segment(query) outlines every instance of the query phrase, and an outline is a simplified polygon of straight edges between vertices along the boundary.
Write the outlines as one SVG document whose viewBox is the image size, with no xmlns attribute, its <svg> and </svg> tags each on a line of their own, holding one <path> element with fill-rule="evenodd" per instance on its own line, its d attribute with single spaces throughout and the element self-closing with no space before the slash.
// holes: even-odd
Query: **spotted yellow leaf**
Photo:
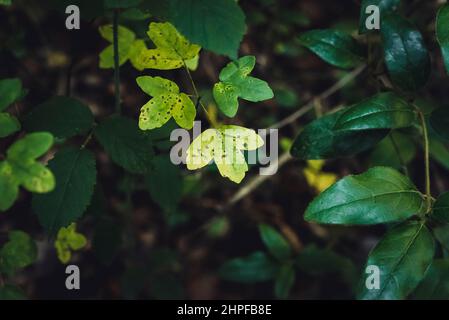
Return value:
<svg viewBox="0 0 449 320">
<path fill-rule="evenodd" d="M 264 145 L 263 139 L 253 130 L 238 126 L 232 125 L 223 125 L 216 129 L 209 129 L 205 131 L 194 140 L 187 150 L 187 157 L 186 161 L 188 170 L 195 170 L 204 167 L 213 160 L 222 176 L 227 178 L 236 183 L 240 183 L 249 169 L 242 150 L 255 150 Z"/>
<path fill-rule="evenodd" d="M 196 61 L 201 47 L 195 44 L 191 44 L 184 36 L 179 33 L 173 25 L 167 22 L 161 23 L 152 22 L 149 27 L 148 36 L 152 40 L 156 47 L 155 49 L 148 49 L 142 50 L 136 58 L 138 60 L 138 64 L 146 68 L 165 70 L 176 69 L 182 67 L 186 64 L 192 69 L 195 69 L 196 65 Z"/>
<path fill-rule="evenodd" d="M 191 129 L 196 115 L 196 110 L 195 106 L 189 97 L 185 94 L 179 92 L 179 87 L 172 81 L 160 77 L 142 76 L 136 79 L 137 83 L 142 90 L 153 98 L 141 108 L 139 120 L 139 126 L 141 130 L 149 130 L 161 127 L 172 117 L 180 127 L 187 129 Z"/>
<path fill-rule="evenodd" d="M 57 252 L 58 259 L 64 264 L 68 263 L 70 260 L 72 255 L 72 251 L 76 251 L 81 249 L 86 246 L 87 242 L 86 238 L 83 234 L 76 232 L 76 224 L 72 223 L 67 227 L 62 227 L 58 232 L 56 240 L 54 244 Z"/>
<path fill-rule="evenodd" d="M 309 185 L 315 189 L 319 193 L 325 190 L 329 187 L 336 182 L 337 178 L 338 178 L 336 174 L 323 172 L 321 170 L 324 165 L 324 160 L 307 160 L 307 167 L 302 171 Z"/>
</svg>

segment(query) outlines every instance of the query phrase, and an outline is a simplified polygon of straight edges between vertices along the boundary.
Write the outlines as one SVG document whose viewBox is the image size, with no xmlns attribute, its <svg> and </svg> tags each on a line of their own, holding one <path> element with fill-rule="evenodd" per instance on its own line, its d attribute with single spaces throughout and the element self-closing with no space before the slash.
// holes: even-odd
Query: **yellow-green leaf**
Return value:
<svg viewBox="0 0 449 320">
<path fill-rule="evenodd" d="M 189 147 L 187 153 L 187 168 L 190 170 L 195 170 L 203 167 L 213 160 L 217 166 L 219 171 L 222 176 L 227 178 L 236 183 L 240 183 L 249 169 L 242 150 L 256 150 L 264 144 L 263 139 L 253 130 L 233 125 L 225 125 L 215 129 L 208 129 L 195 139 Z"/>
<path fill-rule="evenodd" d="M 57 251 L 58 259 L 64 264 L 68 263 L 71 259 L 72 251 L 76 251 L 81 249 L 86 246 L 87 242 L 86 238 L 83 234 L 76 232 L 76 224 L 72 223 L 67 228 L 63 227 L 58 231 L 57 238 L 55 242 L 55 247 Z"/>
<path fill-rule="evenodd" d="M 162 127 L 172 116 L 179 126 L 186 129 L 191 129 L 196 115 L 196 110 L 195 106 L 189 97 L 183 93 L 179 93 L 179 87 L 172 81 L 158 77 L 142 76 L 137 78 L 137 82 L 144 92 L 154 97 L 140 109 L 139 126 L 141 130 L 149 130 Z"/>
<path fill-rule="evenodd" d="M 196 58 L 201 48 L 199 45 L 192 44 L 182 35 L 178 32 L 174 26 L 169 23 L 161 23 L 151 22 L 148 34 L 149 38 L 152 40 L 156 47 L 155 49 L 148 49 L 142 50 L 136 58 L 137 64 L 145 68 L 148 68 L 164 70 L 176 69 L 185 65 L 187 61 L 191 60 Z"/>
</svg>

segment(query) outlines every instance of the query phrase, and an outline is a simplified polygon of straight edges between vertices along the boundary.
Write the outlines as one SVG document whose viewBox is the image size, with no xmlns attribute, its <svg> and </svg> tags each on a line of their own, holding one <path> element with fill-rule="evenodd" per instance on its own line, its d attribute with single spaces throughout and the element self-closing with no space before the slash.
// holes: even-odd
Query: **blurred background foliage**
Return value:
<svg viewBox="0 0 449 320">
<path fill-rule="evenodd" d="M 73 252 L 70 261 L 82 269 L 81 290 L 73 293 L 65 289 L 65 266 L 58 261 L 52 238 L 44 234 L 31 208 L 31 195 L 24 193 L 12 209 L 0 217 L 0 242 L 7 243 L 9 230 L 24 230 L 36 240 L 38 254 L 35 264 L 14 275 L 14 281 L 29 298 L 222 299 L 280 298 L 297 299 L 352 299 L 366 256 L 386 227 L 324 227 L 304 222 L 302 216 L 307 204 L 331 181 L 350 173 L 359 173 L 371 165 L 387 165 L 401 169 L 401 162 L 389 137 L 373 149 L 352 158 L 328 161 L 319 165 L 300 161 L 288 161 L 279 171 L 238 202 L 229 204 L 230 198 L 258 172 L 254 167 L 240 187 L 219 176 L 214 165 L 197 172 L 187 172 L 184 166 L 175 166 L 168 160 L 170 131 L 177 126 L 172 122 L 151 133 L 156 159 L 148 175 L 133 175 L 115 165 L 96 141 L 88 147 L 96 154 L 98 179 L 92 202 L 76 228 L 87 238 L 87 247 Z M 316 28 L 334 28 L 346 31 L 357 37 L 360 2 L 351 0 L 240 0 L 239 4 L 246 16 L 247 29 L 238 56 L 255 55 L 257 59 L 255 74 L 268 82 L 275 92 L 275 99 L 256 104 L 240 101 L 240 111 L 231 123 L 257 129 L 269 127 L 296 111 L 309 101 L 314 101 L 314 106 L 304 117 L 280 129 L 280 154 L 287 151 L 292 140 L 305 124 L 330 110 L 356 102 L 376 92 L 377 81 L 363 74 L 326 99 L 314 99 L 348 73 L 329 66 L 299 45 L 298 36 L 301 32 Z M 70 93 L 90 107 L 96 119 L 102 119 L 114 112 L 113 71 L 98 68 L 98 55 L 107 44 L 98 33 L 98 27 L 111 21 L 111 13 L 103 8 L 102 1 L 80 1 L 82 22 L 80 30 L 70 31 L 65 28 L 65 8 L 72 0 L 15 0 L 12 7 L 0 7 L 0 74 L 2 78 L 18 77 L 29 91 L 26 99 L 17 104 L 12 113 L 20 118 L 35 106 L 55 95 Z M 448 104 L 445 73 L 432 31 L 438 1 L 411 1 L 403 9 L 422 31 L 432 56 L 433 75 L 419 104 L 426 111 Z M 215 110 L 210 89 L 217 80 L 219 71 L 230 59 L 203 49 L 194 78 L 211 113 Z M 121 83 L 123 114 L 137 121 L 139 109 L 148 99 L 136 85 L 135 78 L 141 74 L 128 63 L 121 68 Z M 419 187 L 423 185 L 421 144 L 413 131 L 402 130 L 394 133 L 394 139 L 402 151 L 402 158 Z M 431 142 L 433 187 L 440 191 L 448 189 L 449 149 L 434 135 Z M 139 38 L 144 38 L 150 21 L 159 21 L 150 14 L 134 8 L 121 13 L 120 23 L 134 31 Z M 184 88 L 191 88 L 183 72 L 171 71 L 162 73 Z M 0 147 L 3 151 L 13 141 L 8 138 L 0 141 Z M 161 75 L 159 71 L 150 70 L 144 74 Z"/>
</svg>

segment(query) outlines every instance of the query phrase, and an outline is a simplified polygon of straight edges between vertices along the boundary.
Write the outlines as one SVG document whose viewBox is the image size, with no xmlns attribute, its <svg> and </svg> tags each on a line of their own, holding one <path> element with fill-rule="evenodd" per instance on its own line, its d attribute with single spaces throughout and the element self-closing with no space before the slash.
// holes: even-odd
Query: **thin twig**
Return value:
<svg viewBox="0 0 449 320">
<path fill-rule="evenodd" d="M 279 129 L 295 121 L 314 108 L 314 104 L 317 99 L 322 100 L 326 99 L 338 91 L 359 75 L 365 70 L 366 66 L 365 64 L 355 69 L 350 73 L 341 79 L 329 88 L 317 96 L 312 98 L 311 100 L 295 112 L 290 115 L 279 122 L 269 127 L 269 129 Z"/>
</svg>

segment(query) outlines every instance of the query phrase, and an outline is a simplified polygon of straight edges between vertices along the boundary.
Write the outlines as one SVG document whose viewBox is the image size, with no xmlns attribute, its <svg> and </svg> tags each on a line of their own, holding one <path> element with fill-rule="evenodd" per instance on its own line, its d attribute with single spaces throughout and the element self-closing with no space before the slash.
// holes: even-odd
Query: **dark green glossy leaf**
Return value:
<svg viewBox="0 0 449 320">
<path fill-rule="evenodd" d="M 355 67 L 363 61 L 363 51 L 355 39 L 343 32 L 337 30 L 327 29 L 322 30 L 314 30 L 303 33 L 299 38 L 300 43 L 313 52 L 326 62 L 340 68 L 347 69 Z"/>
<path fill-rule="evenodd" d="M 305 219 L 312 222 L 331 224 L 362 225 L 366 225 L 384 223 L 406 219 L 415 214 L 419 213 L 426 206 L 422 195 L 408 178 L 392 168 L 384 167 L 375 167 L 362 174 L 358 175 L 351 175 L 342 179 L 327 189 L 310 203 L 305 214 Z"/>
<path fill-rule="evenodd" d="M 406 134 L 395 131 L 393 131 L 375 147 L 371 155 L 371 166 L 387 166 L 397 168 L 401 168 L 403 164 L 407 164 L 411 162 L 414 158 L 416 154 L 417 149 L 413 139 Z"/>
<path fill-rule="evenodd" d="M 21 126 L 19 121 L 13 116 L 7 113 L 0 113 L 0 138 L 2 138 L 12 134 L 20 130 Z"/>
<path fill-rule="evenodd" d="M 371 148 L 379 142 L 388 134 L 389 130 L 340 130 L 335 130 L 335 126 L 340 116 L 344 113 L 344 109 L 339 111 L 322 117 L 308 124 L 295 140 L 290 153 L 295 157 L 306 160 L 335 158 L 348 156 L 356 154 Z"/>
<path fill-rule="evenodd" d="M 0 271 L 10 276 L 14 274 L 18 270 L 26 267 L 33 263 L 37 258 L 37 247 L 34 241 L 27 233 L 20 231 L 11 231 L 9 234 L 9 241 L 1 248 L 0 253 Z"/>
<path fill-rule="evenodd" d="M 23 125 L 24 125 L 24 129 L 30 132 L 41 131 L 47 131 L 51 133 L 56 137 L 61 138 L 68 138 L 85 133 L 92 127 L 94 120 L 92 113 L 88 107 L 76 99 L 67 97 L 59 96 L 60 97 L 55 97 L 34 108 L 25 118 Z"/>
<path fill-rule="evenodd" d="M 66 227 L 73 222 L 80 218 L 87 208 L 91 200 L 96 182 L 96 168 L 94 155 L 89 150 L 68 147 L 60 150 L 50 162 L 48 166 L 55 176 L 56 180 L 56 188 L 50 193 L 33 196 L 33 210 L 38 216 L 40 222 L 47 232 L 54 235 L 61 227 Z"/>
<path fill-rule="evenodd" d="M 369 16 L 366 12 L 366 8 L 369 6 L 374 5 L 378 7 L 380 12 L 380 17 L 392 12 L 396 11 L 400 4 L 400 0 L 363 0 L 361 6 L 359 26 L 359 33 L 362 34 L 372 31 L 366 28 L 366 21 Z"/>
<path fill-rule="evenodd" d="M 444 249 L 449 250 L 449 224 L 444 224 L 433 228 L 432 230 L 436 240 L 442 245 Z"/>
<path fill-rule="evenodd" d="M 269 251 L 274 257 L 281 261 L 288 259 L 291 256 L 292 252 L 290 245 L 286 239 L 277 231 L 273 227 L 263 224 L 259 224 L 259 231 L 262 239 Z"/>
<path fill-rule="evenodd" d="M 376 95 L 370 98 L 345 109 L 338 119 L 335 125 L 335 130 L 356 130 L 379 129 L 393 129 L 411 126 L 416 119 L 416 113 L 412 106 L 392 92 L 384 92 Z"/>
<path fill-rule="evenodd" d="M 221 267 L 219 272 L 222 278 L 231 281 L 246 283 L 264 282 L 274 278 L 278 268 L 275 262 L 263 252 L 256 252 L 244 258 L 236 258 L 228 261 Z"/>
<path fill-rule="evenodd" d="M 432 129 L 441 137 L 449 140 L 449 108 L 444 107 L 440 107 L 432 112 L 429 119 Z"/>
<path fill-rule="evenodd" d="M 433 262 L 431 266 L 428 270 L 424 279 L 419 285 L 415 291 L 413 295 L 414 299 L 423 300 L 449 300 L 449 260 L 445 259 L 438 259 Z"/>
<path fill-rule="evenodd" d="M 445 192 L 439 196 L 433 206 L 433 216 L 439 220 L 443 222 L 449 223 L 449 192 Z"/>
<path fill-rule="evenodd" d="M 127 118 L 119 116 L 112 116 L 101 123 L 94 131 L 95 136 L 111 158 L 115 163 L 131 173 L 146 173 L 150 171 L 152 166 L 152 161 L 154 154 L 152 143 L 137 126 L 136 122 Z"/>
<path fill-rule="evenodd" d="M 171 212 L 176 208 L 182 196 L 182 178 L 179 166 L 174 165 L 170 160 L 170 158 L 162 155 L 154 158 L 152 164 L 153 164 L 153 168 L 150 173 L 146 176 L 146 183 L 152 199 L 162 208 L 166 211 Z"/>
<path fill-rule="evenodd" d="M 449 4 L 445 4 L 439 9 L 436 20 L 436 35 L 439 45 L 440 45 L 443 58 L 446 69 L 449 73 Z"/>
<path fill-rule="evenodd" d="M 287 263 L 279 268 L 278 274 L 276 275 L 275 282 L 275 296 L 280 299 L 284 299 L 288 298 L 291 289 L 294 284 L 295 278 L 295 271 L 292 263 Z"/>
<path fill-rule="evenodd" d="M 377 266 L 380 271 L 380 289 L 367 289 L 365 282 L 368 275 L 364 273 L 362 277 L 358 298 L 368 300 L 390 300 L 405 299 L 417 286 L 424 277 L 426 271 L 432 262 L 434 254 L 434 242 L 432 236 L 426 227 L 421 222 L 409 222 L 396 227 L 390 230 L 380 242 L 376 246 L 370 254 L 366 266 Z"/>
<path fill-rule="evenodd" d="M 430 74 L 430 57 L 421 34 L 411 23 L 402 17 L 396 14 L 391 14 L 382 18 L 381 28 L 384 50 L 385 62 L 391 78 L 394 84 L 405 91 L 413 91 L 417 90 L 426 84 Z"/>
</svg>

